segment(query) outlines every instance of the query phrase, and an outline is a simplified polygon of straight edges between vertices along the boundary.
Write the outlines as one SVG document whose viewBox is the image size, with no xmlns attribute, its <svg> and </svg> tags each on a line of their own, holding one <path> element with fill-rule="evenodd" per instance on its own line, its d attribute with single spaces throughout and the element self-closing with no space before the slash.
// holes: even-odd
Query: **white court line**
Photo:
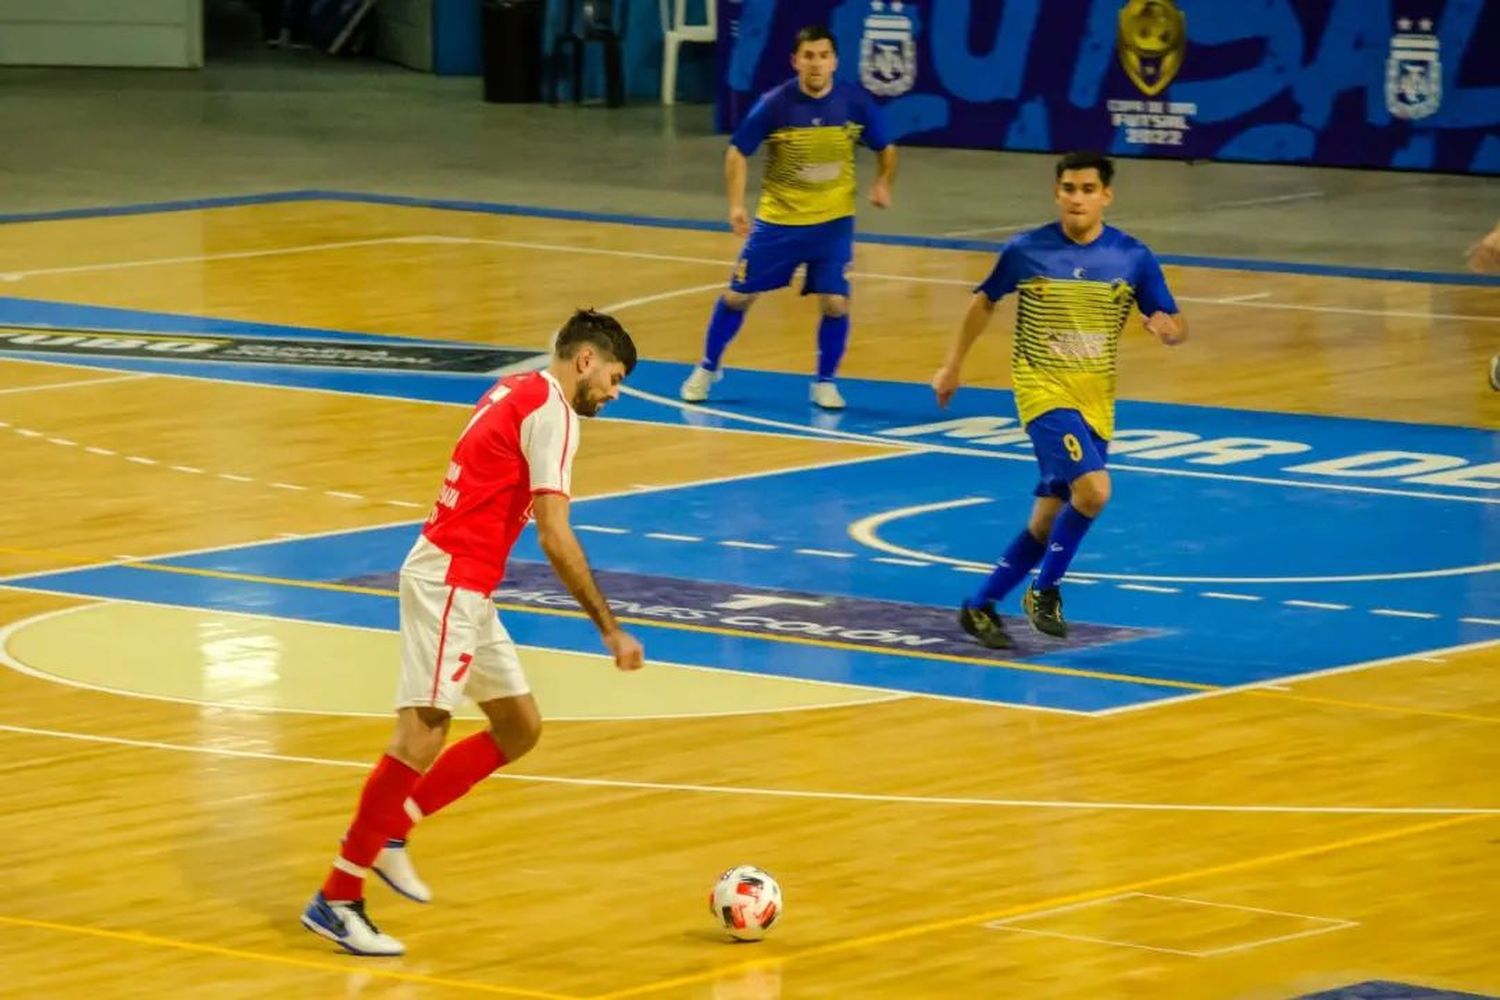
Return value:
<svg viewBox="0 0 1500 1000">
<path fill-rule="evenodd" d="M 799 548 L 794 550 L 797 554 L 840 559 L 851 559 L 856 558 L 855 554 L 842 551 L 825 550 L 812 548 Z"/>
<path fill-rule="evenodd" d="M 626 489 L 572 498 L 572 504 L 631 496 L 749 480 L 782 474 L 842 467 L 903 457 L 902 452 L 827 460 L 768 471 L 740 473 L 674 484 L 663 484 L 643 490 Z M 277 538 L 262 538 L 144 556 L 142 561 L 161 561 L 226 551 L 274 543 Z M 41 571 L 32 570 L 21 573 L 0 576 L 0 585 L 11 583 L 18 589 L 26 589 L 23 582 L 28 578 L 47 576 L 62 572 L 104 568 L 135 560 L 113 559 Z M 382 522 L 355 528 L 344 527 L 303 535 L 307 540 L 420 523 L 409 518 L 392 522 Z M 386 501 L 417 507 L 425 506 L 396 501 Z M 740 543 L 748 547 L 763 547 L 752 543 Z M 471 404 L 451 404 L 470 408 Z"/>
<path fill-rule="evenodd" d="M 291 618 L 260 612 L 240 612 L 183 605 L 113 598 L 32 615 L 0 627 L 0 665 L 35 679 L 74 688 L 145 700 L 230 710 L 255 714 L 280 714 L 389 719 L 391 712 L 358 712 L 257 705 L 234 702 L 220 702 L 169 695 L 151 694 L 87 682 L 54 674 L 26 665 L 11 655 L 7 646 L 11 637 L 25 626 L 112 604 L 122 604 L 152 608 L 166 608 L 235 618 L 276 621 L 327 629 L 341 629 L 391 635 L 388 629 Z M 909 692 L 786 676 L 775 678 L 803 686 L 869 693 L 869 697 L 841 701 L 750 709 L 621 716 L 558 715 L 549 717 L 558 722 L 624 721 L 651 721 L 769 714 L 871 705 L 914 698 Z M 657 660 L 651 660 L 652 666 L 702 673 L 726 674 L 722 668 Z M 610 660 L 605 654 L 519 644 L 518 649 L 568 654 L 591 660 Z M 285 533 L 289 537 L 311 537 Z"/>
<path fill-rule="evenodd" d="M 0 281 L 15 282 L 29 277 L 122 270 L 157 266 L 255 258 L 291 254 L 345 249 L 390 244 L 417 244 L 442 242 L 431 237 L 415 235 L 270 248 L 259 250 L 160 258 L 150 258 L 94 264 L 0 272 Z"/>
<path fill-rule="evenodd" d="M 913 454 L 948 454 L 1032 463 L 1036 460 L 1031 454 L 1009 453 L 998 450 L 913 441 L 900 437 L 849 432 L 793 423 L 682 401 L 628 386 L 622 386 L 622 393 L 652 403 L 677 409 L 690 416 L 694 414 L 783 431 L 778 436 L 806 439 L 822 438 L 905 449 Z M 1140 472 L 1184 478 L 1192 478 L 1352 493 L 1500 505 L 1500 498 L 1438 493 L 1414 490 L 1301 480 L 1139 465 L 1124 462 L 1109 464 L 1110 471 Z"/>
<path fill-rule="evenodd" d="M 1498 562 L 1430 570 L 1377 574 L 1288 577 L 1202 577 L 1086 572 L 1071 574 L 1081 578 L 1159 583 L 1208 584 L 1224 583 L 1248 585 L 1263 584 L 1328 583 L 1363 582 L 1435 578 L 1477 574 L 1500 569 Z M 992 502 L 988 497 L 968 497 L 952 500 L 897 508 L 864 517 L 850 524 L 847 533 L 858 544 L 897 557 L 926 560 L 972 571 L 990 571 L 993 565 L 909 548 L 883 540 L 877 532 L 891 522 L 934 512 Z M 1418 617 L 1438 617 L 1419 612 L 1396 612 L 1399 616 Z"/>
<path fill-rule="evenodd" d="M 541 784 L 631 790 L 654 790 L 708 794 L 932 806 L 969 806 L 986 808 L 1082 810 L 1256 814 L 1369 815 L 1500 815 L 1500 808 L 1268 805 L 1009 799 L 975 797 L 921 796 L 686 783 L 636 781 L 601 778 L 580 778 L 499 772 L 492 779 Z M 300 763 L 368 770 L 369 760 L 342 760 L 122 738 L 0 723 L 0 731 L 19 734 L 143 749 L 288 763 Z"/>
<path fill-rule="evenodd" d="M 1208 598 L 1249 602 L 1254 602 L 1264 600 L 1260 596 L 1221 592 L 1205 591 L 1199 595 Z"/>
<path fill-rule="evenodd" d="M 152 375 L 141 373 L 96 379 L 72 381 L 33 386 L 25 386 L 0 389 L 0 395 L 20 394 L 71 388 L 77 388 L 107 384 L 134 381 L 153 377 Z"/>
<path fill-rule="evenodd" d="M 1049 223 L 1054 220 L 1048 220 L 1044 222 L 1034 222 L 1016 223 L 974 228 L 947 231 L 939 234 L 944 237 L 958 237 L 984 235 L 990 233 L 1007 233 L 1038 228 Z"/>
<path fill-rule="evenodd" d="M 1325 192 L 1318 190 L 1307 191 L 1280 195 L 1259 197 L 1223 202 L 1210 206 L 1209 211 L 1216 209 L 1248 207 L 1293 202 L 1325 197 Z"/>
<path fill-rule="evenodd" d="M 1440 616 L 1434 613 L 1424 612 L 1417 612 L 1406 610 L 1377 608 L 1369 610 L 1369 614 L 1393 617 L 1420 619 L 1434 619 Z"/>
<path fill-rule="evenodd" d="M 1027 455 L 932 443 L 919 443 L 901 439 L 812 427 L 692 404 L 625 386 L 622 392 L 647 401 L 679 409 L 691 419 L 693 414 L 716 417 L 732 423 L 752 425 L 727 427 L 686 424 L 688 429 L 736 434 L 753 433 L 780 438 L 841 440 L 902 450 L 910 454 L 934 453 L 963 455 L 1031 463 L 1035 459 Z M 1179 477 L 1261 484 L 1343 492 L 1500 505 L 1500 499 L 1335 483 L 1326 483 L 1115 463 L 1111 470 L 1141 472 Z M 724 287 L 721 282 L 663 292 L 602 307 L 613 311 Z M 321 387 L 249 383 L 240 387 L 345 396 L 368 401 L 370 394 Z M 223 386 L 223 381 L 214 377 L 163 371 L 153 377 L 182 379 Z M 661 427 L 657 421 L 608 416 L 604 419 L 619 423 Z M 80 364 L 15 358 L 6 360 L 42 365 L 77 368 Z M 473 408 L 470 403 L 431 403 L 435 405 Z"/>
<path fill-rule="evenodd" d="M 1350 610 L 1350 605 L 1338 603 L 1289 599 L 1282 601 L 1285 605 L 1304 608 L 1342 611 Z"/>
<path fill-rule="evenodd" d="M 1371 309 L 1291 303 L 1273 303 L 1235 296 L 1226 298 L 1176 295 L 1176 299 L 1181 302 L 1222 306 L 1409 318 L 1465 320 L 1480 322 L 1500 322 L 1500 315 L 1478 315 Z M 430 242 L 466 243 L 565 253 L 586 254 L 710 265 L 727 269 L 733 266 L 734 261 L 709 258 L 559 244 L 496 240 L 462 237 L 426 236 L 412 238 Z M 971 289 L 979 283 L 978 279 L 942 278 L 874 272 L 849 271 L 851 277 L 929 284 L 949 285 Z M 720 282 L 710 287 L 721 288 L 724 283 Z"/>
<path fill-rule="evenodd" d="M 717 543 L 722 546 L 761 551 L 769 551 L 774 550 L 778 547 L 772 544 L 742 541 L 738 540 L 726 540 Z"/>
<path fill-rule="evenodd" d="M 1247 302 L 1262 300 L 1270 297 L 1271 293 L 1267 291 L 1231 296 L 1222 297 L 1216 300 L 1217 304 L 1237 304 Z"/>
<path fill-rule="evenodd" d="M 697 536 L 659 532 L 647 532 L 644 537 L 661 540 L 690 543 L 703 542 L 703 537 Z M 637 488 L 635 492 L 641 492 Z"/>
<path fill-rule="evenodd" d="M 1410 661 L 1415 658 L 1436 654 L 1451 655 L 1500 645 L 1500 638 L 1427 650 L 1311 671 L 1281 675 L 1270 680 L 1275 683 L 1288 685 Z M 1215 698 L 1270 686 L 1266 681 L 1254 681 L 1209 691 L 1195 692 L 1145 702 L 1092 711 L 1093 716 L 1109 716 L 1147 709 L 1155 709 L 1210 698 Z"/>
<path fill-rule="evenodd" d="M 578 524 L 573 526 L 575 531 L 582 531 L 616 535 L 626 534 L 630 533 L 629 529 L 588 524 Z"/>
<path fill-rule="evenodd" d="M 1180 588 L 1129 583 L 1117 584 L 1117 589 L 1147 592 L 1176 594 L 1181 592 Z"/>
<path fill-rule="evenodd" d="M 1095 900 L 1023 914 L 986 923 L 980 926 L 988 929 L 1143 950 L 1194 958 L 1205 958 L 1262 947 L 1267 945 L 1359 926 L 1358 922 L 1269 909 L 1211 902 L 1184 897 L 1168 896 L 1137 892 L 1129 892 Z M 1141 942 L 1096 937 L 1015 926 L 1020 922 L 1120 901 L 1132 898 L 1146 898 L 1287 917 L 1320 923 L 1326 926 L 1265 938 L 1258 938 L 1225 947 L 1195 951 L 1146 944 Z"/>
</svg>

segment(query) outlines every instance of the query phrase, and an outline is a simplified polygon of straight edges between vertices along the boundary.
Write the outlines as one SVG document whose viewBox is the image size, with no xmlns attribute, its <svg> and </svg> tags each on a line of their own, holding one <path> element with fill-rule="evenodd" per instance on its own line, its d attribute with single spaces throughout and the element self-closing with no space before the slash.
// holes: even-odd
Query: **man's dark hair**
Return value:
<svg viewBox="0 0 1500 1000">
<path fill-rule="evenodd" d="M 1096 169 L 1103 186 L 1107 187 L 1111 185 L 1114 169 L 1113 161 L 1101 153 L 1090 151 L 1073 151 L 1064 154 L 1056 163 L 1055 178 L 1060 180 L 1064 171 L 1073 170 Z"/>
<path fill-rule="evenodd" d="M 837 55 L 837 42 L 828 28 L 824 25 L 818 24 L 805 26 L 797 32 L 791 52 L 795 56 L 803 44 L 826 40 L 830 43 L 835 55 Z"/>
<path fill-rule="evenodd" d="M 584 344 L 591 345 L 602 353 L 623 364 L 627 375 L 633 371 L 637 361 L 637 351 L 631 337 L 613 316 L 590 309 L 579 309 L 569 319 L 558 334 L 554 347 L 555 355 L 565 360 L 574 357 Z"/>
</svg>

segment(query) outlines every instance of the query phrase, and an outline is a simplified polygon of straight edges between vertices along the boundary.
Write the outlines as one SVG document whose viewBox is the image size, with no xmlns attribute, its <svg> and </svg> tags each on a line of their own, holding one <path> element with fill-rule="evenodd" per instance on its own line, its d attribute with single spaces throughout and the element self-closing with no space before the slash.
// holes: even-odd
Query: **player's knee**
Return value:
<svg viewBox="0 0 1500 1000">
<path fill-rule="evenodd" d="M 848 300 L 846 296 L 836 295 L 821 295 L 820 300 L 820 307 L 822 315 L 832 318 L 842 317 L 848 314 Z"/>
<path fill-rule="evenodd" d="M 416 770 L 425 771 L 439 755 L 446 740 L 452 716 L 447 711 L 434 707 L 414 707 L 401 710 L 398 716 L 397 728 L 388 749 L 389 754 Z"/>
<path fill-rule="evenodd" d="M 743 293 L 727 290 L 722 294 L 722 300 L 726 307 L 738 312 L 742 312 L 748 310 L 757 296 L 752 293 Z"/>
<path fill-rule="evenodd" d="M 1089 476 L 1078 481 L 1072 489 L 1071 504 L 1081 513 L 1090 518 L 1098 517 L 1108 504 L 1111 494 L 1111 486 L 1107 477 L 1099 476 Z"/>
<path fill-rule="evenodd" d="M 532 750 L 539 742 L 542 729 L 542 724 L 540 718 L 513 719 L 502 728 L 492 728 L 493 737 L 508 762 L 513 762 Z"/>
</svg>

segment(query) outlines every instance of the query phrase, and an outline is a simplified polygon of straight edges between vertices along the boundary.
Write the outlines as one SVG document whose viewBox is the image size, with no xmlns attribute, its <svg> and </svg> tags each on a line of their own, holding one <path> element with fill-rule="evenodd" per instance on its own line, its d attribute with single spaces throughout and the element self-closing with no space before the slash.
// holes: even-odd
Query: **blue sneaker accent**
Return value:
<svg viewBox="0 0 1500 1000">
<path fill-rule="evenodd" d="M 323 893 L 318 891 L 303 912 L 301 921 L 307 929 L 337 944 L 352 954 L 362 956 L 381 956 L 400 955 L 404 950 L 400 943 L 382 934 L 364 912 L 364 902 L 360 900 L 335 905 L 328 902 Z M 356 926 L 351 926 L 355 920 L 361 922 Z"/>
</svg>

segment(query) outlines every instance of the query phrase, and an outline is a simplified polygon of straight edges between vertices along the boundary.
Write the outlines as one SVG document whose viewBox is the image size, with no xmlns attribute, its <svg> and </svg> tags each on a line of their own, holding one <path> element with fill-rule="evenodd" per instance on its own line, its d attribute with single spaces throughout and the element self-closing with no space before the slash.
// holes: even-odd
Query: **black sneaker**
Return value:
<svg viewBox="0 0 1500 1000">
<path fill-rule="evenodd" d="M 1068 631 L 1067 624 L 1062 615 L 1062 602 L 1059 589 L 1054 587 L 1039 590 L 1028 584 L 1022 598 L 1022 607 L 1034 628 L 1043 633 L 1060 638 L 1066 638 Z"/>
<path fill-rule="evenodd" d="M 976 605 L 965 602 L 958 611 L 958 622 L 964 631 L 976 639 L 979 644 L 987 648 L 1000 650 L 1011 649 L 1015 646 L 1014 640 L 1008 634 L 1002 621 L 995 611 L 991 601 Z"/>
</svg>

